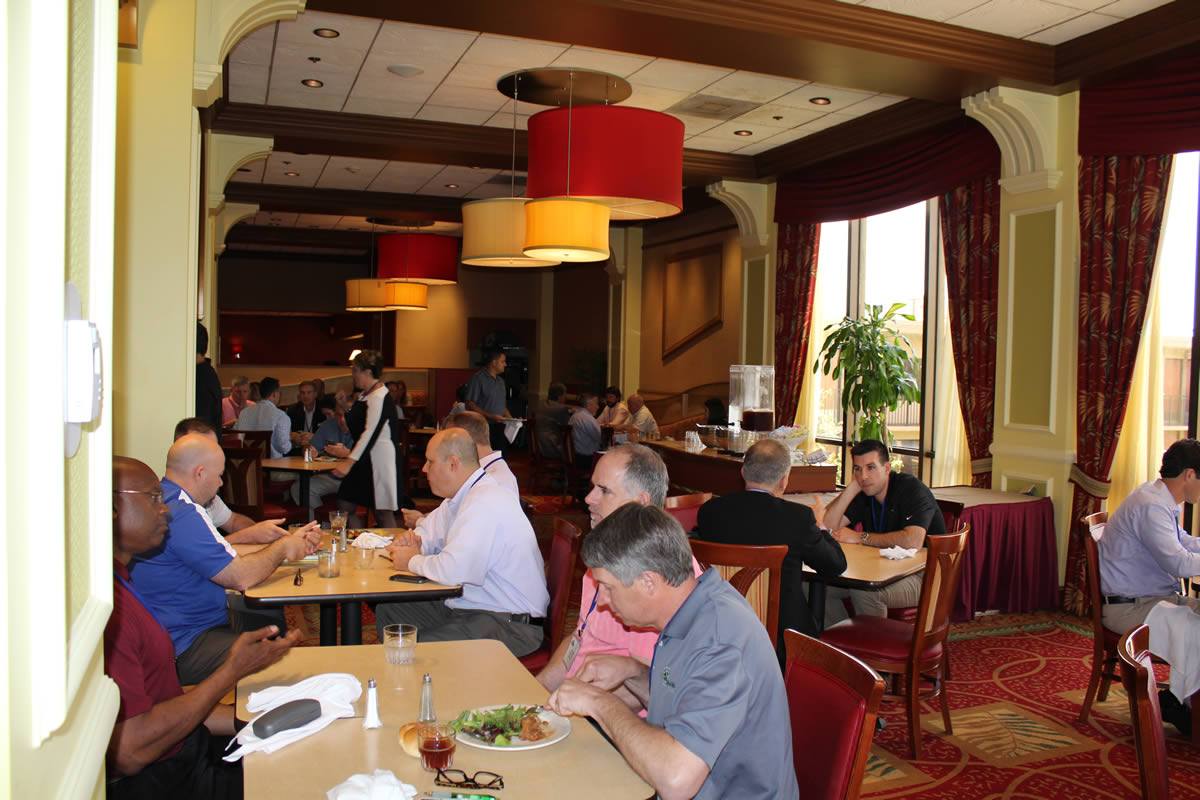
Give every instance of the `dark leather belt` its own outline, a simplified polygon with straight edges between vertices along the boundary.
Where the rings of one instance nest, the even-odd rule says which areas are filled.
[[[1138,598],[1114,595],[1109,595],[1102,598],[1103,603],[1107,605],[1120,604],[1131,604],[1137,602]]]
[[[527,613],[512,613],[507,615],[510,621],[537,626],[544,626],[546,621],[545,617],[532,617]]]

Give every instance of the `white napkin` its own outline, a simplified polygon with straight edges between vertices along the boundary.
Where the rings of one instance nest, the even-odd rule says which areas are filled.
[[[329,790],[326,794],[327,800],[410,800],[418,794],[418,790],[413,786],[403,783],[389,770],[378,769],[372,774],[355,774],[342,783]]]
[[[504,435],[510,444],[514,442],[516,437],[522,426],[523,422],[519,420],[505,421],[504,428]]]
[[[385,548],[391,544],[392,539],[369,531],[362,531],[354,541],[352,546],[362,548]]]
[[[1189,638],[1194,629],[1196,612],[1186,605],[1180,605],[1167,601],[1159,601],[1145,618],[1150,631],[1149,650],[1170,664],[1170,690],[1182,702],[1200,689],[1200,652]]]
[[[278,733],[266,739],[261,739],[253,733],[253,724],[261,714],[244,727],[234,740],[242,746],[223,757],[228,762],[237,761],[248,753],[260,750],[271,753],[321,730],[338,718],[355,716],[353,704],[362,694],[362,685],[356,676],[343,673],[327,673],[308,678],[293,685],[272,687],[251,694],[247,703],[247,710],[255,713],[268,711],[284,703],[299,699],[309,698],[318,700],[321,705],[321,716],[305,725]]]
[[[901,560],[914,557],[917,551],[917,548],[906,548],[894,546],[889,548],[881,549],[880,553],[882,557],[892,560]]]

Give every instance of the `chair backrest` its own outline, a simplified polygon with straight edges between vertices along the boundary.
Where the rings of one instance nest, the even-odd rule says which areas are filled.
[[[260,449],[263,458],[269,458],[272,435],[273,431],[239,431],[238,433],[242,435],[244,445],[249,446],[256,446]]]
[[[699,508],[712,498],[712,493],[704,492],[685,495],[667,497],[664,504],[664,509],[679,521],[686,533],[694,530],[697,524]]]
[[[1084,517],[1080,520],[1081,529],[1080,535],[1084,544],[1086,584],[1087,596],[1090,607],[1090,615],[1096,652],[1103,658],[1103,649],[1104,629],[1102,619],[1102,596],[1099,566],[1099,550],[1098,543],[1103,534],[1107,519],[1107,512],[1098,512]]]
[[[555,518],[551,548],[547,564],[547,581],[550,598],[550,604],[547,622],[550,627],[548,632],[551,652],[556,650],[561,641],[571,590],[574,584],[574,576],[577,566],[581,544],[581,531],[577,526],[561,518]]]
[[[225,456],[225,468],[221,490],[222,497],[231,509],[251,516],[260,517],[264,494],[263,487],[262,451],[258,445],[249,444],[241,447],[222,446]]]
[[[880,675],[859,659],[837,648],[793,630],[784,632],[787,659],[785,681],[790,715],[794,766],[798,784],[804,787],[805,797],[815,800],[855,800],[859,795],[885,685]]]
[[[1169,794],[1166,746],[1156,684],[1149,649],[1149,627],[1140,625],[1122,636],[1118,648],[1122,683],[1129,700],[1132,725],[1144,800],[1167,800]]]
[[[943,516],[945,530],[948,532],[956,531],[959,527],[959,522],[965,507],[963,503],[955,501],[942,499],[937,499],[937,504]]]
[[[749,602],[765,625],[773,646],[777,645],[779,626],[781,579],[783,561],[789,551],[787,545],[771,546],[757,546],[721,544],[694,539],[690,540],[694,557],[705,568],[710,566],[719,567],[722,574]],[[759,579],[763,571],[767,571],[765,592]]]
[[[571,427],[568,425],[564,427],[564,433],[563,450],[566,462],[574,467],[577,463],[573,436]]]
[[[960,571],[971,527],[965,524],[953,533],[927,536],[926,540],[927,550],[927,559],[914,630],[914,645],[911,658],[915,660],[928,646],[946,641],[949,630],[949,620],[957,598]]]

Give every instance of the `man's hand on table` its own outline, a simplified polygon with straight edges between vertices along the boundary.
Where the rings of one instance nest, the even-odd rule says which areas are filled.
[[[554,712],[564,716],[595,716],[595,709],[607,701],[616,701],[608,691],[574,678],[567,678],[550,696],[546,705]]]
[[[339,442],[336,442],[325,445],[325,453],[336,458],[347,458],[350,454],[350,450],[343,444]]]
[[[414,533],[406,531],[395,536],[392,543],[386,549],[386,554],[392,560],[392,564],[395,569],[408,570],[410,561],[412,557],[421,553],[421,541],[419,536]]]
[[[292,561],[299,560],[316,551],[317,545],[312,543],[310,539],[306,536],[297,534],[283,537],[279,541],[283,550],[283,561]]]
[[[862,537],[861,533],[849,527],[843,527],[831,532],[834,539],[841,543],[861,543]]]
[[[281,518],[275,519],[263,520],[245,528],[238,532],[240,536],[239,541],[246,543],[256,543],[269,544],[289,534],[281,525],[286,521]]]
[[[605,691],[613,691],[630,679],[635,678],[646,671],[645,665],[628,656],[608,655],[591,655],[586,657],[582,666],[574,677],[580,681]]]
[[[232,645],[225,664],[234,676],[235,681],[266,668],[281,659],[300,639],[300,631],[296,629],[290,630],[286,635],[272,640],[268,638],[279,634],[278,626],[271,625],[259,629],[241,634]]]

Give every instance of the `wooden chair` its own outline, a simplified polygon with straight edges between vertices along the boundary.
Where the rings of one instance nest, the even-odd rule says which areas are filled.
[[[1117,671],[1119,634],[1104,627],[1102,620],[1102,596],[1100,579],[1098,541],[1103,535],[1103,527],[1107,522],[1107,512],[1098,512],[1084,517],[1079,521],[1081,537],[1084,543],[1086,588],[1089,603],[1093,642],[1093,664],[1079,719],[1082,724],[1087,722],[1094,701],[1105,702],[1112,682],[1119,679]],[[1093,527],[1100,527],[1096,533],[1092,532]]]
[[[1148,650],[1149,627],[1141,624],[1120,638],[1117,647],[1121,680],[1129,700],[1131,720],[1139,768],[1142,797],[1146,800],[1169,800],[1166,744],[1151,656]]]
[[[804,797],[816,800],[856,800],[859,796],[885,685],[878,673],[858,658],[794,630],[786,630],[784,634],[787,657],[785,680],[790,715],[794,766],[798,784],[804,787]]]
[[[547,567],[547,583],[550,599],[543,642],[540,648],[520,658],[521,663],[535,675],[545,666],[562,641],[565,621],[581,545],[581,531],[577,526],[560,518],[555,518],[553,536]]]
[[[264,460],[270,457],[271,440],[273,435],[273,431],[239,431],[234,434],[242,437],[243,446],[258,446]],[[284,502],[290,487],[295,479],[291,478],[284,480],[272,480],[268,477],[264,477],[264,488],[266,497],[277,504]]]
[[[783,561],[789,551],[786,545],[770,546],[728,545],[692,539],[690,543],[694,557],[705,568],[712,566],[720,568],[723,577],[748,600],[765,625],[773,647],[777,646],[780,622],[780,598]],[[765,597],[762,584],[758,579],[765,569],[767,573]]]
[[[927,698],[939,697],[945,733],[953,733],[945,687],[946,651],[945,643],[949,632],[949,618],[957,597],[960,569],[970,530],[969,525],[963,525],[956,533],[928,537],[927,562],[915,624],[882,617],[857,616],[824,630],[822,641],[855,655],[880,672],[905,675],[905,699],[910,735],[910,752],[914,760],[920,758],[921,733],[919,707],[923,677],[929,678],[933,685],[924,693]]]
[[[674,496],[666,498],[664,505],[665,510],[679,521],[685,532],[691,532],[696,528],[699,508],[712,498],[712,493],[706,492]]]
[[[268,501],[265,496],[261,449],[256,443],[240,447],[226,446],[222,448],[225,455],[225,468],[221,490],[222,497],[231,510],[244,514],[256,520],[284,518],[285,524],[304,522],[307,518],[307,510],[298,506],[286,506]]]

